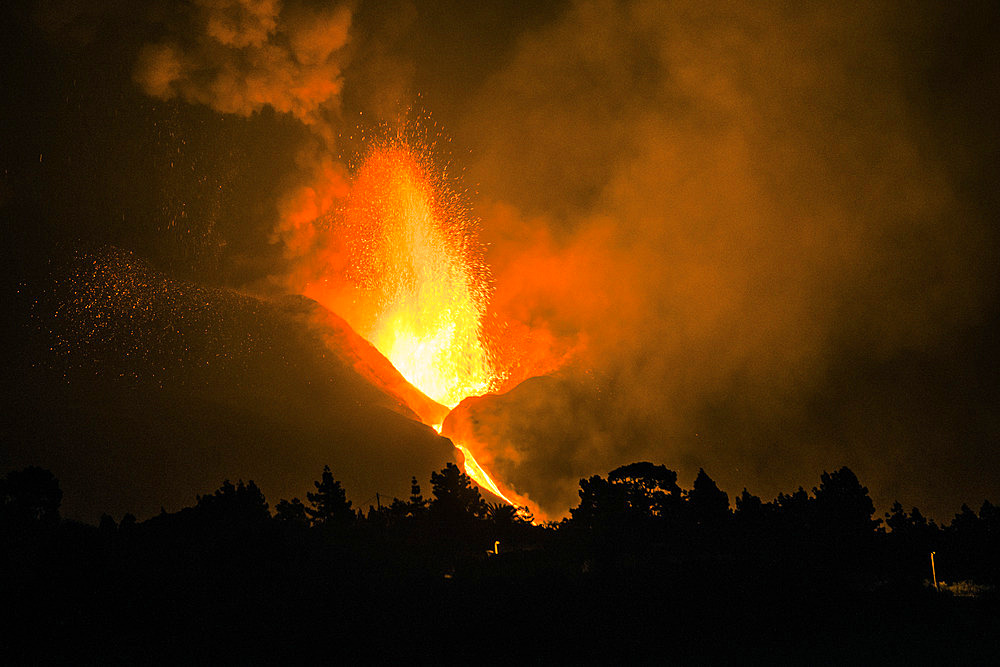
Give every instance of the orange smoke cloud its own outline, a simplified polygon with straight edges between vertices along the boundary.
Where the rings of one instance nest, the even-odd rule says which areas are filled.
[[[278,201],[278,218],[271,241],[281,242],[286,258],[298,259],[317,254],[328,254],[337,244],[331,236],[329,224],[324,225],[324,219],[338,204],[346,199],[350,192],[350,187],[346,168],[324,152],[307,149],[300,151],[297,162],[303,173],[308,175],[305,183],[294,188]]]
[[[945,344],[955,333],[976,325],[995,291],[989,279],[995,236],[958,196],[959,170],[941,160],[912,103],[905,65],[909,45],[879,10],[805,8],[793,15],[765,5],[732,5],[723,14],[695,3],[576,3],[555,21],[523,36],[511,58],[465,103],[459,135],[476,157],[468,172],[479,185],[483,233],[497,285],[494,306],[499,318],[525,323],[543,348],[574,351],[571,369],[550,384],[533,383],[503,398],[467,405],[463,432],[493,453],[497,474],[520,490],[544,489],[543,506],[556,515],[575,502],[575,481],[587,474],[644,458],[675,464],[684,476],[704,467],[731,489],[750,483],[775,492],[823,465],[848,463],[873,477],[901,478],[880,459],[881,450],[851,446],[870,437],[869,401],[887,400],[879,393],[843,410],[834,434],[823,432],[830,395],[841,397],[834,378],[861,359],[882,363]]]
[[[173,31],[170,38],[145,46],[139,55],[133,76],[147,94],[165,100],[179,98],[191,103],[202,104],[221,112],[248,116],[268,106],[280,113],[287,113],[311,127],[328,141],[333,139],[328,116],[338,112],[345,47],[348,43],[351,13],[347,6],[339,5],[324,9],[316,9],[276,0],[196,0],[192,12],[177,18],[184,26]]]

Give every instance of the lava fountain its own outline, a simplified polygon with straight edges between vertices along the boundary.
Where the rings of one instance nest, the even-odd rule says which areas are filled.
[[[497,388],[502,379],[483,331],[483,320],[490,293],[490,275],[475,237],[475,227],[458,198],[436,174],[428,157],[401,139],[390,139],[371,146],[356,171],[346,205],[338,212],[336,224],[343,230],[347,254],[346,270],[351,298],[336,297],[334,308],[384,355],[409,382],[435,401],[451,408],[467,396],[480,395]],[[512,504],[465,446],[456,443],[464,458],[464,470],[477,484]],[[311,285],[306,294],[322,303],[332,304],[324,282]]]

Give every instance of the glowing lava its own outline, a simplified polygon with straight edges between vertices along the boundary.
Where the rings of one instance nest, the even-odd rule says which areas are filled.
[[[347,239],[348,269],[353,295],[348,308],[340,298],[336,309],[387,358],[409,382],[435,401],[452,408],[467,396],[480,395],[497,387],[500,378],[483,335],[482,322],[489,294],[489,273],[475,240],[474,227],[457,198],[434,173],[430,160],[398,138],[372,146],[357,170],[349,197],[338,218]],[[479,485],[512,504],[464,445],[455,443],[463,455],[465,472]],[[308,294],[321,302],[328,301],[320,289]]]
[[[456,442],[455,445],[462,453],[464,457],[464,467],[466,474],[481,486],[487,489],[511,505],[515,505],[515,503],[505,496],[499,489],[488,474],[475,459],[466,446]]]
[[[344,219],[357,245],[353,250],[352,266],[358,281],[375,306],[372,319],[361,331],[413,385],[440,403],[452,408],[466,396],[483,394],[491,389],[497,379],[483,338],[481,324],[488,295],[488,272],[478,250],[471,245],[470,224],[453,198],[431,176],[425,159],[404,144],[392,143],[372,149],[358,170]]]

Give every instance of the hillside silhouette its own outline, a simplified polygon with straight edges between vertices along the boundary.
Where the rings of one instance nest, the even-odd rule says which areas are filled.
[[[151,515],[163,507],[179,509],[191,495],[229,475],[255,479],[272,495],[288,495],[308,481],[308,472],[330,462],[353,492],[363,499],[377,492],[403,494],[411,471],[438,468],[455,457],[452,445],[418,421],[418,414],[440,415],[445,410],[408,384],[376,350],[336,316],[305,297],[264,298],[172,279],[125,250],[109,248],[57,253],[21,285],[4,356],[9,369],[2,380],[7,412],[1,461],[9,468],[38,464],[57,471],[67,492],[66,510],[71,516],[95,519],[103,512]]]

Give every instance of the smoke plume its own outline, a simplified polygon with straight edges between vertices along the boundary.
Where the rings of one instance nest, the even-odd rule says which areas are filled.
[[[745,485],[767,496],[809,480],[825,467],[850,464],[884,497],[939,496],[962,481],[986,494],[990,488],[973,463],[950,462],[927,475],[925,460],[902,453],[969,447],[970,416],[955,395],[957,375],[977,374],[978,359],[961,358],[961,341],[986,323],[997,285],[995,214],[980,198],[987,187],[977,172],[998,138],[975,107],[956,107],[983,72],[937,87],[939,102],[926,97],[952,56],[948,31],[978,18],[893,5],[729,5],[640,3],[577,2],[554,22],[522,37],[511,60],[484,83],[459,126],[475,157],[469,171],[480,187],[479,207],[497,286],[495,309],[504,318],[527,324],[550,353],[575,349],[574,362],[558,382],[527,384],[505,396],[470,402],[453,415],[452,427],[492,453],[498,475],[557,515],[575,503],[578,478],[646,457],[692,478],[702,466],[735,493]],[[994,422],[973,448],[996,461],[988,442],[998,434]],[[963,48],[970,54],[993,47],[974,29]]]
[[[133,76],[147,94],[165,100],[176,98],[195,104],[202,104],[222,113],[250,116],[266,107],[291,115],[332,142],[329,119],[338,113],[345,48],[348,42],[351,14],[347,6],[335,4],[325,8],[313,8],[301,3],[284,3],[279,0],[196,0],[188,11],[170,15],[164,19],[171,27],[168,38],[146,45],[140,53]]]

